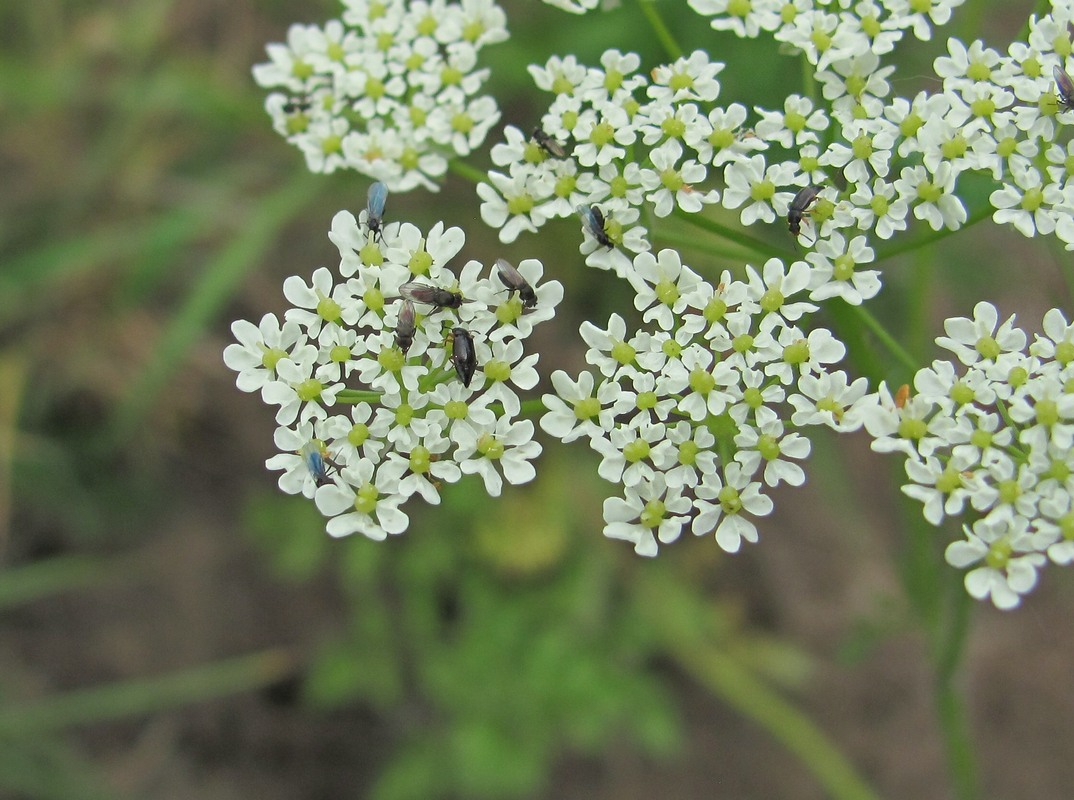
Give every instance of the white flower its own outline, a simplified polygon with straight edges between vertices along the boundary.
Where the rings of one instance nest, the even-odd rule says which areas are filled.
[[[683,526],[688,522],[691,505],[689,498],[683,496],[681,487],[667,486],[663,476],[657,472],[652,479],[626,488],[624,498],[608,498],[603,505],[605,524],[603,532],[606,537],[628,541],[634,543],[636,553],[645,556],[655,556],[658,550],[658,542],[666,544],[676,541],[680,536]]]
[[[388,534],[397,534],[403,532],[409,524],[409,517],[397,507],[406,499],[398,493],[398,480],[383,469],[377,471],[373,461],[360,460],[342,471],[343,485],[333,484],[324,485],[317,489],[315,497],[316,504],[321,513],[331,518],[326,525],[327,532],[335,538],[358,532],[376,541],[385,539]]]
[[[257,326],[245,320],[238,320],[232,324],[231,329],[238,343],[229,345],[224,349],[224,361],[229,368],[239,373],[236,379],[237,388],[245,392],[259,391],[268,383],[276,379],[275,366],[281,359],[288,358],[305,345],[306,339],[297,322],[287,321],[281,326],[275,314],[266,314]],[[298,356],[299,360],[313,358],[312,352]]]
[[[704,535],[715,529],[716,542],[723,550],[732,553],[739,551],[742,540],[754,543],[759,539],[755,524],[744,516],[765,516],[772,512],[774,505],[770,497],[761,493],[761,483],[750,480],[750,475],[737,463],[725,465],[723,482],[717,472],[707,475],[703,484],[696,489],[697,499],[693,502],[699,513],[693,523],[692,529],[695,535]]]
[[[794,196],[791,192],[777,192],[778,186],[790,185],[793,181],[793,167],[787,164],[777,164],[766,167],[764,156],[759,154],[727,164],[724,177],[727,185],[722,198],[724,208],[735,209],[750,201],[743,209],[740,217],[743,225],[748,226],[759,220],[771,223],[777,218],[774,206],[787,207]]]
[[[615,411],[614,403],[619,399],[618,384],[603,383],[594,396],[594,380],[592,374],[586,371],[580,373],[577,382],[571,380],[567,373],[557,369],[551,377],[557,395],[545,394],[542,398],[548,411],[540,418],[540,427],[551,435],[565,442],[573,441],[583,435],[603,437],[603,431],[611,429]]]
[[[542,449],[541,445],[533,440],[534,426],[530,420],[515,420],[508,416],[501,416],[494,424],[478,428],[464,428],[458,437],[458,447],[455,456],[463,473],[480,475],[490,496],[496,497],[500,495],[503,479],[514,486],[531,481],[537,473],[530,461],[538,456]]]
[[[636,293],[635,308],[645,312],[644,321],[655,321],[663,330],[671,330],[675,322],[691,304],[694,292],[701,282],[701,278],[688,267],[682,264],[678,252],[671,249],[663,249],[655,257],[650,253],[641,253],[634,258],[633,271],[628,278]]]
[[[967,540],[950,543],[945,552],[947,562],[957,568],[962,569],[983,561],[983,565],[968,572],[965,577],[965,585],[970,595],[979,600],[990,598],[996,607],[1002,610],[1009,610],[1018,606],[1022,596],[1032,590],[1037,583],[1037,571],[1047,562],[1044,555],[1033,551],[1031,537],[1023,521],[1015,524],[1004,519],[978,521],[971,527],[963,527]]]

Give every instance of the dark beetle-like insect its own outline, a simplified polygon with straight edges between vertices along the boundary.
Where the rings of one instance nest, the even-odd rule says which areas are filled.
[[[540,126],[533,130],[532,139],[547,153],[556,158],[565,158],[567,154],[564,144],[555,139],[545,132]]]
[[[787,214],[788,230],[796,237],[801,236],[801,224],[810,207],[816,200],[823,187],[816,185],[809,185],[798,191],[791,203]]]
[[[383,216],[388,195],[388,188],[383,182],[377,181],[370,186],[367,197],[367,216],[366,223],[369,230],[375,237],[380,237],[381,233]]]
[[[473,340],[471,334],[463,328],[455,326],[452,330],[452,351],[451,360],[455,368],[458,377],[465,387],[469,387],[476,368],[476,354]]]
[[[408,299],[404,299],[399,314],[395,334],[395,340],[397,345],[404,354],[408,351],[413,342],[416,328],[415,323],[415,309],[412,301]]]
[[[580,204],[575,209],[582,219],[583,227],[601,246],[611,249],[615,247],[605,228],[605,217],[598,206]]]
[[[1074,110],[1074,82],[1065,70],[1060,66],[1053,67],[1053,75],[1056,81],[1059,104],[1067,110]]]
[[[504,259],[497,259],[496,264],[498,278],[510,292],[517,292],[524,307],[533,309],[537,304],[537,297],[535,291],[516,268]]]
[[[292,98],[282,106],[283,113],[292,114],[308,111],[311,107],[311,103],[308,99],[298,98]]]
[[[456,309],[461,306],[463,299],[461,292],[455,292],[415,282],[410,282],[400,286],[400,294],[405,298],[412,301],[441,308],[449,308]]]

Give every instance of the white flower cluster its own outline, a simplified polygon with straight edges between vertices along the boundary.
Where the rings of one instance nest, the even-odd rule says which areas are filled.
[[[731,553],[759,537],[752,518],[769,514],[774,504],[765,491],[783,482],[797,486],[806,480],[800,462],[810,454],[810,442],[797,431],[812,425],[825,425],[839,431],[855,430],[862,424],[856,406],[868,390],[865,378],[850,383],[845,373],[830,371],[846,350],[825,328],[806,329],[802,323],[816,307],[802,298],[816,274],[804,260],[788,266],[771,258],[759,272],[748,266],[746,281],[733,280],[728,272],[715,287],[684,265],[674,250],[638,254],[631,273],[638,308],[654,331],[629,333],[624,319],[614,314],[604,329],[585,322],[580,332],[589,346],[587,360],[598,373],[582,372],[576,381],[560,370],[551,375],[557,393],[544,396],[548,412],[540,419],[543,430],[567,442],[586,436],[591,447],[602,456],[598,474],[623,488],[625,495],[604,502],[605,536],[632,542],[639,554],[651,556],[688,528],[697,536],[714,532],[718,545]]]
[[[964,527],[966,539],[950,544],[946,551],[947,561],[956,568],[972,567],[964,579],[968,592],[977,599],[990,598],[998,608],[1011,609],[1036,585],[1038,570],[1049,560],[1066,566],[1074,562],[1074,397],[1074,328],[1057,308],[1046,313],[1042,332],[1027,349],[1027,334],[1015,326],[1013,316],[1001,323],[996,308],[985,301],[975,306],[973,319],[953,318],[945,323],[946,336],[936,340],[964,367],[940,359],[916,374],[912,396],[907,387],[894,398],[886,388],[859,405],[875,451],[904,453],[909,481],[902,491],[922,503],[925,519],[937,526],[948,516],[971,519]]]
[[[543,266],[536,260],[522,260],[516,274],[533,293],[507,289],[502,262],[488,271],[477,261],[468,261],[456,275],[446,266],[465,244],[463,231],[438,223],[425,235],[411,223],[371,223],[367,210],[359,220],[345,210],[334,217],[330,237],[342,255],[337,275],[325,267],[315,270],[309,283],[294,275],[284,282],[284,294],[293,306],[285,312],[283,325],[270,313],[258,325],[240,320],[231,326],[237,341],[225,349],[224,362],[238,373],[237,386],[245,392],[259,391],[266,404],[277,407],[275,443],[281,452],[267,461],[268,468],[283,471],[278,483],[284,492],[312,497],[329,520],[326,530],[336,536],[359,532],[375,540],[405,530],[409,519],[399,506],[416,494],[432,505],[439,502],[439,485],[458,481],[463,473],[480,475],[490,496],[499,496],[503,481],[517,485],[535,477],[531,462],[540,452],[532,422],[521,418],[519,391],[532,389],[538,383],[537,354],[525,354],[523,344],[536,324],[551,318],[564,293],[558,281],[542,282]]]
[[[346,0],[342,20],[331,20],[323,27],[295,24],[289,30],[286,44],[269,44],[267,50],[271,61],[254,67],[253,75],[260,86],[273,90],[265,102],[276,130],[304,152],[310,171],[328,174],[340,168],[352,169],[385,183],[392,191],[407,191],[420,185],[436,191],[436,180],[445,174],[450,157],[467,155],[480,146],[500,115],[494,98],[479,93],[489,74],[477,66],[481,47],[508,39],[503,10],[492,0],[415,0]]]
[[[531,135],[508,125],[504,143],[494,146],[489,182],[478,187],[483,218],[506,241],[582,210],[585,235],[581,247],[588,264],[628,276],[631,256],[651,249],[643,219],[698,212],[714,202],[739,211],[743,226],[785,218],[807,246],[816,247],[817,265],[857,285],[843,296],[856,304],[880,291],[874,274],[863,283],[852,276],[859,261],[841,245],[860,238],[860,253],[874,239],[888,239],[907,228],[911,215],[935,230],[956,230],[968,220],[967,208],[957,191],[960,175],[972,170],[998,183],[990,198],[997,223],[1010,223],[1026,235],[1054,233],[1074,249],[1074,144],[1058,142],[1065,123],[1074,122],[1073,102],[1053,76],[1069,62],[1074,5],[1065,0],[1043,19],[1030,18],[1029,43],[1014,42],[1005,56],[974,41],[968,48],[955,38],[948,41],[949,56],[935,60],[943,91],[918,93],[912,100],[891,96],[893,66],[881,66],[880,55],[889,52],[908,29],[921,39],[949,19],[955,0],[836,3],[692,0],[691,5],[717,26],[751,37],[764,30],[806,54],[822,91],[824,105],[794,94],[777,110],[718,104],[722,65],[700,51],[644,74],[637,54],[606,50],[599,68],[582,65],[572,55],[529,67],[538,87],[556,96]],[[597,227],[585,218],[590,207],[600,214]]]

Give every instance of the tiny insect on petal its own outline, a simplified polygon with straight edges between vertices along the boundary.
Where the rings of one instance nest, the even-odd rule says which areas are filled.
[[[472,337],[468,331],[460,327],[454,327],[452,331],[452,351],[451,360],[455,368],[458,377],[465,387],[469,387],[476,368],[476,354]]]
[[[370,186],[367,197],[367,218],[366,223],[370,232],[376,236],[381,236],[383,216],[388,195],[388,188],[384,183],[377,181]]]
[[[421,283],[410,282],[400,286],[400,294],[405,298],[414,302],[430,305],[440,308],[459,308],[464,301],[461,292],[455,292]]]
[[[504,259],[497,259],[496,264],[498,278],[510,292],[517,292],[525,308],[534,308],[537,304],[537,297],[535,291],[516,268]]]
[[[532,138],[542,149],[550,155],[556,158],[565,158],[567,154],[564,144],[553,138],[541,128],[538,127],[533,130]]]
[[[408,351],[413,342],[416,327],[415,324],[416,315],[414,306],[412,301],[408,299],[404,299],[399,314],[395,334],[396,344],[404,354]]]
[[[615,247],[605,228],[605,218],[600,207],[581,204],[575,208],[582,220],[584,230],[602,246],[611,249]]]
[[[1069,75],[1062,67],[1057,65],[1053,69],[1053,75],[1056,81],[1058,98],[1061,106],[1065,107],[1068,110],[1074,109],[1074,82]]]

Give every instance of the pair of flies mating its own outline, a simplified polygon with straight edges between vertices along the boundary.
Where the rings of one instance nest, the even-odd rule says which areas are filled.
[[[804,217],[808,216],[810,208],[817,199],[822,188],[818,185],[808,185],[800,190],[793,199],[790,205],[787,216],[788,229],[797,239],[801,234],[801,228]],[[1063,67],[1056,65],[1053,69],[1053,76],[1055,80],[1058,103],[1061,108],[1068,111],[1074,110],[1074,82]]]
[[[443,308],[459,309],[464,301],[462,293],[417,282],[408,282],[399,287],[403,305],[399,313],[395,334],[396,344],[404,354],[410,349],[416,332],[416,316],[415,303],[434,306],[434,311]],[[451,359],[457,375],[464,386],[469,387],[476,368],[476,355],[472,335],[466,329],[456,326],[451,330],[452,352]],[[498,259],[496,265],[498,278],[511,294],[517,293],[524,308],[531,309],[537,305],[537,293],[516,268],[504,259]],[[370,186],[367,197],[367,213],[366,224],[369,231],[375,238],[383,236],[383,216],[389,191],[383,182],[378,181]]]

